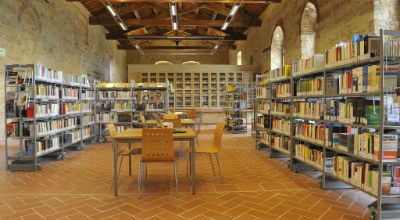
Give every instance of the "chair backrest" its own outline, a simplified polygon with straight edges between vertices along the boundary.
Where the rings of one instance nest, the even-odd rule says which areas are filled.
[[[189,109],[188,114],[188,118],[191,119],[195,120],[197,117],[197,113],[196,109]]]
[[[172,114],[164,114],[163,117],[164,120],[174,119],[179,118],[177,114],[176,114],[170,113]]]
[[[142,143],[142,161],[146,162],[169,161],[174,161],[175,159],[173,147],[173,130],[166,128],[144,128],[142,131],[143,140]]]
[[[172,122],[173,124],[173,128],[181,128],[182,126],[181,119],[179,118],[175,118],[173,119],[166,119],[163,121],[168,122]]]
[[[221,149],[222,141],[222,136],[224,131],[225,125],[224,123],[220,122],[218,123],[217,123],[214,133],[213,143],[213,147],[219,148],[217,149],[219,150]]]
[[[107,124],[107,128],[109,131],[111,137],[115,136],[116,134],[117,136],[117,131],[115,126],[113,125],[115,124]]]

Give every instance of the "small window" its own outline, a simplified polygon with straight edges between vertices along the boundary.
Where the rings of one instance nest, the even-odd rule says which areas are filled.
[[[237,65],[242,65],[242,51],[238,51],[240,52],[237,52]]]

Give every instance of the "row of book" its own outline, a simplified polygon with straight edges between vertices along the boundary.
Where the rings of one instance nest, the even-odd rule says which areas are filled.
[[[281,98],[290,97],[291,95],[291,87],[290,83],[279,83],[279,84],[272,88],[272,97],[277,98]]]
[[[298,60],[298,61],[293,63],[293,75],[296,76],[306,72],[309,71],[322,69],[324,66],[324,54],[314,54],[312,57]]]
[[[300,96],[319,95],[323,95],[324,91],[324,77],[320,76],[322,77],[318,77],[306,79],[300,79],[299,81],[295,82],[295,96]]]
[[[290,105],[289,103],[279,102],[272,102],[271,105],[271,113],[278,114],[286,115],[290,114]]]
[[[318,148],[314,148],[303,144],[296,144],[295,147],[295,156],[300,159],[308,163],[312,164],[316,167],[322,170],[323,168],[323,161],[324,159],[323,150]]]
[[[333,159],[333,169],[332,174],[343,180],[352,184],[366,191],[372,193],[370,194],[378,195],[378,191],[379,169],[378,165],[374,165],[369,163],[364,162],[348,156],[333,156],[332,161]]]
[[[75,86],[79,86],[90,87],[90,85],[88,77],[86,74],[83,74],[79,75],[71,75],[70,78],[69,84]]]
[[[271,125],[272,130],[277,132],[284,133],[286,135],[290,135],[290,124],[291,124],[290,120],[279,118],[274,118],[276,117],[272,118],[271,123],[272,127]]]
[[[325,128],[324,125],[320,124],[309,124],[302,122],[298,122],[294,123],[294,132],[296,137],[309,140],[311,142],[313,142],[322,145],[324,144],[324,140],[327,139],[328,133],[328,128]]]
[[[262,102],[257,102],[257,109],[259,112],[268,113],[270,110],[270,105],[269,103],[265,101],[260,101]]]
[[[116,126],[116,129],[118,133],[122,132],[130,128],[129,126]]]
[[[380,121],[380,106],[379,101],[368,100],[364,98],[349,98],[345,100],[341,99],[340,100],[336,99],[326,100],[326,109],[325,120],[336,121],[346,123],[358,124],[369,125],[379,125]]]
[[[35,97],[38,99],[59,99],[60,87],[59,87],[55,85],[35,84]]]
[[[36,111],[36,118],[50,117],[54,116],[58,116],[60,113],[60,105],[57,103],[50,103],[46,104],[38,104],[30,106],[27,109],[27,117],[30,118],[34,118],[35,116],[35,114],[34,114]],[[34,109],[35,106],[35,112],[33,111]]]
[[[62,103],[61,113],[60,111],[60,113],[65,115],[78,114],[81,112],[81,107],[80,103]]]
[[[272,70],[269,72],[269,76],[271,79],[272,80],[282,79],[286,78],[290,78],[291,72],[291,67],[290,65],[286,65],[282,68],[284,69],[280,68],[279,68]]]
[[[71,144],[79,142],[81,139],[81,131],[79,130],[73,130],[66,132],[64,136],[65,140],[64,144]]]
[[[83,128],[82,131],[82,139],[86,139],[92,137],[94,135],[93,131],[94,130],[89,127],[85,127],[87,128]]]
[[[50,151],[53,151],[62,147],[61,145],[62,143],[62,136],[58,135],[58,136],[49,137],[48,139],[38,140],[36,142],[37,151],[36,152],[36,156],[40,156]],[[25,143],[25,150],[28,154],[32,155],[34,151],[33,141],[31,140],[27,140]]]
[[[290,138],[288,137],[277,136],[273,135],[271,139],[271,147],[277,149],[284,151],[289,152],[290,146],[291,145]]]
[[[39,64],[38,66],[37,64],[37,70],[35,74],[35,79],[51,82],[59,83],[63,83],[63,72],[59,70],[56,70],[45,67],[44,66]],[[32,71],[34,70],[31,68],[27,68],[29,69]],[[29,78],[27,77],[25,76],[25,78]]]
[[[270,133],[269,133],[265,131],[261,131],[260,134],[260,138],[262,141],[263,142],[269,145],[271,138],[271,137]]]
[[[39,137],[40,136],[49,135],[58,133],[66,130],[75,128],[77,125],[77,119],[75,118],[68,118],[64,119],[61,119],[53,120],[45,122],[38,122],[35,124],[30,124],[30,131],[34,131],[33,130],[33,126],[36,126],[36,131]],[[29,135],[32,136],[33,132]]]
[[[301,101],[297,102],[294,102],[293,105],[293,116],[309,118],[316,119],[322,119],[323,114],[324,110],[324,106],[322,102],[310,102]]]
[[[92,103],[80,103],[80,105],[79,105],[81,109],[82,113],[87,113],[94,112],[94,104]]]
[[[81,100],[94,100],[95,98],[95,92],[93,91],[85,91],[81,93]]]
[[[117,111],[121,112],[128,111],[132,111],[133,105],[133,103],[129,101],[130,102],[122,102],[118,101],[120,102],[115,102],[113,107],[112,111]]]
[[[113,113],[99,113],[97,114],[96,115],[96,121],[103,123],[110,123],[115,122],[117,118],[115,114]]]
[[[95,115],[91,114],[93,115],[85,115],[81,117],[81,124],[84,126],[90,125],[95,123],[96,119]]]
[[[63,88],[62,91],[62,95],[63,99],[74,100],[78,100],[79,98],[79,89],[75,88]]]
[[[269,89],[266,87],[258,87],[256,91],[256,98],[270,98],[270,96]]]
[[[99,91],[98,94],[98,96],[100,100],[105,99],[134,99],[135,95],[135,92],[129,91]]]

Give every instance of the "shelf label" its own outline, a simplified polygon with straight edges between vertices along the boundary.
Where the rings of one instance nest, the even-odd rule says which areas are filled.
[[[0,48],[0,57],[5,57],[6,55],[6,50],[4,48]]]

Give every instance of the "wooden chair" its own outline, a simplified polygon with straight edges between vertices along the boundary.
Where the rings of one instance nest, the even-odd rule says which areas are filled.
[[[142,156],[139,162],[138,185],[138,192],[141,192],[141,182],[143,171],[142,173],[142,168],[143,164],[147,166],[146,164],[149,163],[161,162],[174,163],[174,173],[176,189],[176,194],[178,197],[179,190],[178,185],[178,181],[177,162],[175,158],[173,147],[173,133],[172,129],[164,128],[150,129],[144,128],[142,131]]]
[[[140,148],[134,148],[132,149],[124,147],[125,148],[120,148],[120,146],[117,146],[118,149],[117,154],[118,156],[117,161],[121,158],[118,170],[117,178],[119,179],[120,175],[120,173],[124,157],[129,157],[129,159],[132,155],[136,155],[140,154]],[[113,137],[118,134],[118,133],[114,124],[107,124],[107,128],[109,131],[111,138],[112,141],[113,139]],[[111,188],[113,185],[114,181],[112,181]],[[131,166],[130,169],[131,171]]]
[[[215,177],[214,163],[213,165],[212,155],[214,155],[217,162],[219,172],[221,180],[222,180],[222,173],[218,157],[218,154],[220,151],[222,143],[222,137],[224,130],[225,124],[221,122],[216,124],[216,128],[214,132],[213,144],[210,146],[202,146],[200,145],[196,148],[194,153],[203,154],[205,154],[209,156],[214,175]],[[191,147],[188,151],[189,154],[192,153]],[[190,159],[190,154],[189,157]]]

